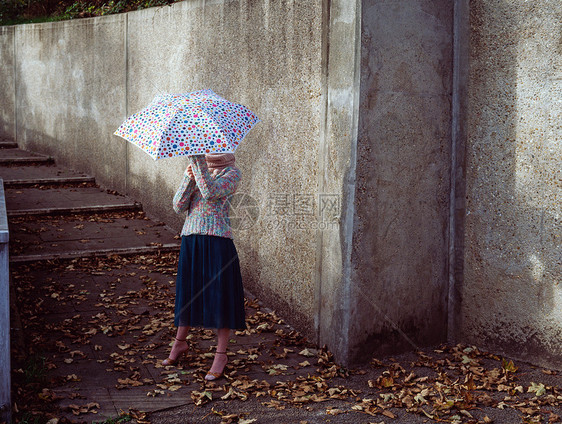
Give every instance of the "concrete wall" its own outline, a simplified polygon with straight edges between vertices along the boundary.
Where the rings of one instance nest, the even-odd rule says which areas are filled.
[[[116,15],[101,19],[94,19],[15,26],[16,70],[16,137],[20,147],[54,156],[61,164],[95,175],[100,183],[117,190],[124,190],[126,186],[126,144],[120,142],[112,134],[125,115],[125,79],[126,75],[124,38],[126,23],[124,15]]]
[[[355,324],[350,337],[356,341],[356,347],[349,356],[356,357],[370,351],[385,353],[439,342],[445,339],[447,330],[448,238],[451,140],[452,68],[453,39],[452,35],[453,7],[449,0],[415,0],[396,2],[381,0],[363,0],[361,38],[362,42],[359,123],[352,262],[353,285],[352,292],[352,320]]]
[[[562,3],[556,0],[542,0],[533,2],[490,0],[478,0],[470,2],[470,58],[466,187],[467,203],[465,241],[465,272],[460,313],[462,339],[505,352],[509,355],[543,365],[562,368],[562,213],[562,78]]]
[[[353,306],[350,289],[352,284],[350,272],[354,206],[354,189],[355,181],[359,88],[359,76],[361,9],[361,1],[331,1],[325,13],[328,20],[326,24],[324,62],[326,70],[325,89],[325,120],[320,139],[318,166],[318,199],[317,222],[324,224],[317,233],[317,257],[316,292],[317,312],[316,316],[317,340],[322,345],[326,344],[341,362],[349,363],[349,349],[356,341],[349,337],[354,324],[350,319]]]
[[[285,316],[290,316],[294,324],[310,336],[314,337],[316,234],[309,224],[296,228],[301,216],[295,212],[295,199],[316,196],[320,131],[323,122],[322,3],[248,1],[187,1],[169,7],[139,11],[128,15],[128,113],[133,113],[143,107],[158,91],[190,91],[209,87],[229,99],[245,104],[258,115],[261,121],[250,133],[237,151],[237,161],[243,173],[239,194],[245,193],[255,200],[260,213],[259,220],[251,228],[238,230],[235,236],[243,267],[245,285]],[[146,154],[133,146],[128,146],[128,191],[154,213],[170,222],[176,219],[170,207],[170,200],[185,166],[185,158],[155,164]]]
[[[15,62],[17,103],[13,121],[17,121],[16,138],[21,148],[52,155],[62,164],[94,175],[100,184],[130,195],[142,203],[146,211],[179,231],[183,220],[172,211],[171,201],[187,162],[184,157],[155,162],[139,149],[112,134],[125,118],[141,109],[161,91],[180,92],[211,88],[224,97],[245,104],[259,116],[261,121],[237,151],[237,161],[244,175],[239,192],[256,203],[260,218],[251,228],[239,230],[236,235],[246,286],[269,303],[306,334],[315,339],[317,260],[315,215],[318,195],[318,154],[324,122],[324,3],[217,0],[213,1],[190,0],[169,6],[112,16],[55,23],[23,25],[2,30],[2,56]],[[2,111],[9,123],[12,112],[8,100],[14,97],[13,84],[8,82],[2,86]],[[12,67],[7,67],[1,78],[13,78]],[[13,60],[13,43],[15,37],[16,54]]]
[[[16,126],[15,115],[15,74],[14,63],[15,59],[14,50],[14,27],[0,27],[0,92],[1,96],[0,121],[0,138],[14,139]]]
[[[455,339],[493,348],[542,364],[559,365],[562,315],[560,227],[560,75],[560,5],[553,1],[527,2],[473,1],[463,0],[354,0],[307,1],[189,0],[174,5],[114,16],[67,22],[0,28],[0,98],[2,102],[0,135],[15,137],[23,148],[54,155],[60,163],[91,173],[105,186],[131,195],[143,203],[146,211],[179,231],[182,219],[173,213],[170,204],[187,161],[183,157],[157,162],[112,133],[127,116],[140,110],[160,91],[177,92],[207,88],[250,107],[262,119],[236,152],[243,175],[237,212],[260,213],[235,232],[246,286],[313,341],[327,345],[344,365],[367,360],[372,355]]]

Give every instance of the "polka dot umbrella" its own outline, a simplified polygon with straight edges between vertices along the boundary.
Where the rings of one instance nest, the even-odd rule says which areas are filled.
[[[159,95],[144,109],[128,118],[117,130],[114,134],[119,136],[138,146],[156,160],[169,157],[195,155],[213,153],[233,153],[246,135],[259,120],[256,115],[244,106],[226,100],[209,89],[182,94],[167,94]]]

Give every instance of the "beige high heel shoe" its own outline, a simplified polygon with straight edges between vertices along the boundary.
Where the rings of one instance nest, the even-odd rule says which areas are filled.
[[[189,349],[188,345],[186,348],[181,350],[179,354],[174,358],[169,357],[165,359],[162,361],[162,365],[167,366],[172,366],[177,364],[182,355],[186,353]],[[176,341],[181,342],[186,342],[186,346],[188,344],[187,343],[185,339],[184,340],[180,340],[176,338],[175,339]]]
[[[218,373],[214,372],[208,371],[205,377],[205,380],[209,381],[213,381],[223,376],[224,370],[226,368],[226,364],[228,363],[228,359],[226,351],[224,352],[216,352],[215,355],[219,354],[223,354],[227,358],[227,362],[226,361],[222,371]]]

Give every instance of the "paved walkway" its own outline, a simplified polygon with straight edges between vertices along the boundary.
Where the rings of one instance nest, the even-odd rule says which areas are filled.
[[[414,423],[431,422],[480,423],[556,422],[562,414],[561,376],[554,371],[540,369],[467,346],[443,346],[387,358],[371,359],[361,369],[347,370],[334,363],[330,353],[306,341],[250,294],[246,295],[247,331],[232,333],[226,377],[209,384],[202,379],[212,362],[215,341],[212,330],[194,329],[189,338],[190,350],[177,367],[163,367],[160,362],[166,357],[174,335],[173,314],[178,237],[162,224],[148,219],[134,200],[101,190],[89,176],[60,168],[49,159],[10,148],[0,151],[0,177],[4,179],[10,216],[12,291],[12,358],[15,416],[21,422],[98,422],[115,423],[120,414],[137,422],[168,423],[326,423]]]

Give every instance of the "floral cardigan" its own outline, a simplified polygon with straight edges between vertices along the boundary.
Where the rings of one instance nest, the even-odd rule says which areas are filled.
[[[195,179],[193,180],[184,172],[182,183],[175,195],[173,201],[173,206],[176,213],[188,212],[181,234],[183,237],[192,234],[202,234],[233,238],[228,215],[229,211],[229,203],[226,199],[235,192],[241,177],[241,171],[235,166],[226,167],[214,176],[210,175],[204,155],[197,155],[188,157]]]

